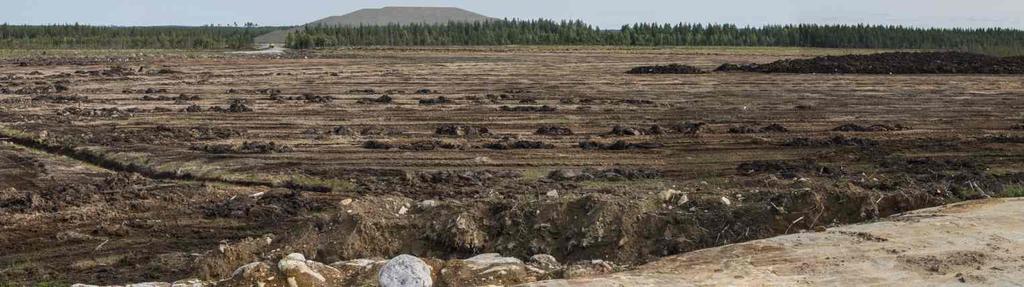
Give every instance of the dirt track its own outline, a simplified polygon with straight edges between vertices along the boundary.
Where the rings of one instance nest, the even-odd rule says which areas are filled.
[[[541,282],[529,286],[763,286],[948,286],[966,284],[973,286],[1019,286],[1024,284],[1024,251],[1020,248],[1024,240],[1024,199],[1000,199],[968,202],[902,214],[879,222],[833,228],[826,231],[796,234],[703,250],[662,259],[628,272],[594,278]]]
[[[244,264],[299,252],[321,262],[411,254],[446,259],[492,252],[523,258],[545,252],[564,262],[605,258],[626,267],[689,251],[828,226],[875,219],[895,213],[969,199],[1021,194],[1024,88],[1019,76],[920,75],[916,76],[713,73],[694,75],[629,75],[624,72],[638,65],[683,63],[709,70],[723,63],[760,63],[849,51],[764,49],[628,49],[519,47],[466,49],[360,49],[277,55],[174,54],[121,57],[30,57],[0,61],[0,137],[7,143],[0,152],[0,250],[0,281],[118,283],[187,278],[220,279]],[[273,232],[273,244],[220,251]]]

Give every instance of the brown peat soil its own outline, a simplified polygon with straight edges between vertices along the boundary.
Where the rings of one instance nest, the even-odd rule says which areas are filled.
[[[637,49],[586,47],[499,47],[491,48],[365,48],[262,55],[159,52],[21,52],[0,54],[0,279],[15,285],[42,282],[116,283],[227,278],[239,265],[300,252],[319,262],[389,257],[404,253],[442,260],[493,252],[520,258],[549,253],[562,262],[603,259],[627,269],[665,256],[790,233],[882,218],[897,213],[971,199],[1024,195],[1024,77],[1003,75],[870,75],[723,73],[680,75],[632,75],[625,72],[642,65],[680,63],[710,70],[724,63],[765,63],[781,59],[872,52],[818,49],[721,48]],[[246,238],[273,238],[259,245]]]

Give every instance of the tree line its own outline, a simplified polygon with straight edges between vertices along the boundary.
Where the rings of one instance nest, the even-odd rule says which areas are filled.
[[[272,27],[258,27],[254,24],[248,23],[245,27],[229,26],[211,26],[189,27],[176,26],[156,27],[124,27],[80,25],[76,24],[35,26],[1,24],[0,29],[0,49],[240,49],[252,47],[254,38],[277,29]]]
[[[287,35],[287,46],[299,49],[347,46],[452,46],[487,45],[598,45],[621,46],[765,46],[906,49],[944,49],[1006,54],[1024,54],[1024,30],[997,28],[974,29],[958,28],[923,28],[871,25],[770,25],[758,27],[741,27],[729,24],[663,24],[643,23],[626,25],[617,30],[604,30],[580,21],[541,20],[501,20],[482,22],[454,22],[443,24],[421,24],[374,26],[308,26]],[[76,24],[36,26],[1,24],[0,29],[0,49],[243,49],[252,47],[254,37],[279,29],[274,27],[261,27],[248,23],[244,26],[160,27],[121,27],[80,25]]]
[[[504,20],[481,22],[454,22],[443,24],[423,24],[372,26],[307,26],[287,36],[287,46],[293,48],[308,48],[379,45],[401,46],[486,45],[603,45],[626,46],[769,46],[847,48],[920,49],[943,49],[977,51],[1000,51],[1004,53],[1018,53],[1024,51],[1024,30],[997,28],[972,29],[962,28],[921,28],[898,26],[866,25],[770,25],[758,27],[741,27],[729,24],[663,24],[643,23],[627,25],[618,30],[604,30],[580,21],[554,21],[542,20]]]

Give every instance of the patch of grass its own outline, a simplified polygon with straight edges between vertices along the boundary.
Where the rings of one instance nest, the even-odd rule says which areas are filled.
[[[286,187],[297,188],[311,190],[322,190],[326,192],[349,192],[355,190],[356,186],[353,182],[347,180],[337,179],[328,179],[306,176],[294,176],[282,183]]]
[[[62,282],[54,281],[43,281],[41,282],[37,282],[33,284],[29,285],[17,285],[10,283],[6,283],[0,282],[0,287],[19,287],[23,286],[46,287],[62,287],[71,286],[71,284]]]
[[[107,153],[105,154],[101,151],[93,154],[95,154],[126,165],[134,165],[142,167],[150,167],[152,164],[152,155],[147,153],[139,152],[119,152]]]
[[[1004,193],[1006,197],[1016,198],[1019,197],[1024,197],[1024,185],[1010,185],[1005,188]]]
[[[47,279],[43,281],[39,281],[34,283],[20,282],[11,282],[11,278],[8,278],[6,273],[11,271],[18,272],[30,272],[38,267],[35,263],[29,259],[23,259],[15,262],[6,263],[5,265],[0,265],[0,287],[13,287],[32,286],[43,287],[70,286],[70,283],[62,282],[52,279]]]
[[[628,180],[618,181],[594,180],[581,182],[580,184],[583,189],[598,190],[637,191],[658,191],[670,188],[672,184],[662,179],[645,179],[630,181]]]
[[[531,169],[523,170],[522,172],[522,176],[521,180],[525,182],[531,182],[546,178],[550,171],[546,169],[536,168]]]
[[[55,282],[45,281],[47,282],[42,282],[36,283],[35,287],[62,287],[68,286],[72,285],[64,282]]]
[[[729,187],[736,184],[731,183],[728,178],[724,177],[716,176],[709,176],[707,177],[703,177],[699,178],[697,182],[704,184],[706,183],[707,186],[718,187],[722,188]]]
[[[0,126],[0,136],[15,138],[31,139],[35,139],[34,135],[24,131],[11,128],[4,126]]]

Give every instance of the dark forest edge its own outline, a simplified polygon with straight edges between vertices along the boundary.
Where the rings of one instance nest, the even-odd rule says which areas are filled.
[[[487,22],[407,25],[344,27],[309,26],[288,35],[287,46],[300,49],[351,46],[462,46],[485,45],[596,45],[619,46],[753,46],[786,47],[850,48],[958,50],[1000,55],[1013,55],[1024,54],[1024,30],[997,28],[973,29],[949,28],[915,28],[898,26],[846,25],[770,25],[759,27],[741,27],[729,24],[678,24],[674,25],[646,23],[627,25],[618,30],[604,30],[580,21],[554,21],[542,20],[504,20]]]
[[[741,46],[950,50],[1002,55],[1024,55],[1024,30],[1000,28],[969,29],[959,28],[917,28],[898,26],[846,25],[770,25],[758,27],[741,27],[729,24],[656,24],[648,23],[627,25],[617,30],[604,30],[580,21],[504,20],[484,22],[462,23],[343,27],[307,26],[288,35],[286,45],[291,48],[303,49],[354,46],[473,46],[506,45],[591,45],[614,46]],[[277,27],[242,27],[220,26],[187,27],[175,26],[153,27],[125,27],[69,25],[28,26],[2,24],[0,28],[0,49],[251,49],[255,37],[283,28]]]
[[[282,28],[276,27],[256,27],[249,25],[241,27],[225,26],[204,26],[196,27],[174,26],[144,27],[118,27],[110,26],[64,25],[31,26],[2,24],[0,28],[0,49],[185,49],[189,50],[238,49],[249,49],[253,47],[253,39],[258,36]]]

